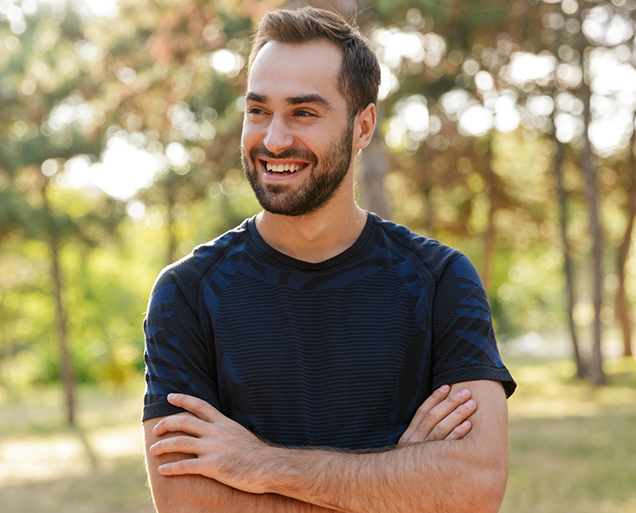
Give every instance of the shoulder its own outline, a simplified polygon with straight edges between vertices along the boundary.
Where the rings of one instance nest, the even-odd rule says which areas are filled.
[[[375,218],[376,226],[381,232],[392,249],[409,259],[417,269],[431,274],[436,282],[444,275],[450,271],[459,276],[469,277],[473,280],[478,277],[477,272],[469,258],[460,251],[436,240],[416,233],[404,226],[390,222],[372,214]]]
[[[187,295],[197,292],[201,282],[221,265],[230,253],[241,248],[244,244],[248,231],[248,219],[239,226],[208,242],[198,246],[188,255],[176,262],[165,267],[159,274],[155,282],[151,296],[151,303],[156,296],[162,297],[174,295],[179,288]]]

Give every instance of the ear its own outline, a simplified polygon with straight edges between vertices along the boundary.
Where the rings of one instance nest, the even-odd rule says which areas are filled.
[[[353,149],[357,151],[366,147],[370,142],[373,135],[376,123],[376,106],[371,102],[367,107],[357,114],[354,121],[354,132]]]

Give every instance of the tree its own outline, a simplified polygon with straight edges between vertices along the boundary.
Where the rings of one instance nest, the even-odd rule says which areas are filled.
[[[629,156],[627,168],[628,172],[627,176],[626,195],[627,199],[625,208],[626,212],[627,222],[623,239],[618,251],[616,269],[617,267],[618,283],[615,300],[617,315],[623,335],[623,356],[633,356],[632,347],[632,331],[633,327],[630,312],[630,302],[627,294],[626,285],[626,266],[630,248],[632,245],[632,234],[634,230],[634,223],[636,216],[636,127],[632,132],[629,144]],[[634,118],[634,123],[636,123],[636,112]]]
[[[566,279],[567,309],[568,323],[576,368],[576,373],[577,377],[582,378],[588,374],[581,355],[578,340],[574,317],[575,295],[571,245],[568,236],[569,213],[568,204],[568,194],[564,184],[564,163],[566,159],[567,146],[556,137],[556,131],[552,130],[552,140],[557,149],[554,161],[554,171],[557,188],[560,213],[561,238],[563,246],[563,253],[564,259],[563,270]],[[553,114],[557,111],[554,108]]]
[[[91,157],[96,158],[102,145],[98,123],[84,100],[84,92],[90,94],[91,84],[89,75],[74,47],[82,41],[79,20],[71,11],[51,16],[43,8],[42,12],[32,13],[28,23],[10,28],[19,34],[17,43],[9,58],[2,63],[2,76],[8,86],[4,93],[0,126],[9,127],[9,137],[0,144],[0,170],[7,179],[14,201],[3,205],[4,228],[0,233],[18,229],[26,238],[45,242],[48,248],[49,275],[53,285],[57,322],[60,374],[65,387],[68,423],[73,424],[75,420],[74,373],[72,354],[68,345],[68,313],[65,303],[65,279],[60,262],[60,250],[69,239],[76,239],[89,244],[93,243],[92,237],[113,229],[117,222],[116,211],[103,216],[88,211],[82,219],[75,218],[58,203],[53,201],[52,179],[64,161],[87,165]]]

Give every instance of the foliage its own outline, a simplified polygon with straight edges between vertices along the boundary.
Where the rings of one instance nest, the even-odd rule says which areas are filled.
[[[79,381],[128,382],[142,367],[143,342],[140,327],[150,286],[162,267],[259,211],[240,170],[239,143],[250,33],[263,12],[283,2],[222,1],[120,0],[118,16],[93,16],[82,2],[21,2],[0,1],[0,370],[0,385],[14,389],[26,383],[59,380],[59,309],[67,313],[67,340]],[[599,56],[616,63],[626,73],[633,69],[634,2],[628,1],[399,1],[371,0],[352,4],[384,67],[380,134],[388,148],[390,171],[385,183],[393,220],[462,250],[476,263],[485,280],[501,341],[528,331],[552,331],[567,323],[560,210],[554,169],[557,139],[567,146],[563,180],[568,196],[568,236],[577,277],[576,320],[581,331],[590,330],[590,236],[583,174],[579,165],[582,130],[603,131],[605,111],[633,117],[636,91],[604,85],[590,63]],[[617,288],[616,254],[628,234],[628,202],[633,180],[630,164],[630,121],[613,146],[599,144],[594,154],[605,240],[605,299],[601,317],[607,329],[614,324],[612,295]],[[576,96],[585,74],[593,89],[592,126],[583,128],[582,103]],[[630,301],[636,300],[636,258],[632,249],[625,278]],[[537,65],[546,71],[521,79],[514,73]],[[118,152],[138,159],[137,169],[113,156]],[[120,167],[119,189],[103,174],[117,172]],[[586,28],[586,50],[580,52],[581,21]]]

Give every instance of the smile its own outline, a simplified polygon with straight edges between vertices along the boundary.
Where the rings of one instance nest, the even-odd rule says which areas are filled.
[[[269,162],[262,161],[266,168],[267,172],[274,173],[294,173],[306,167],[306,164],[290,163],[273,164]]]

